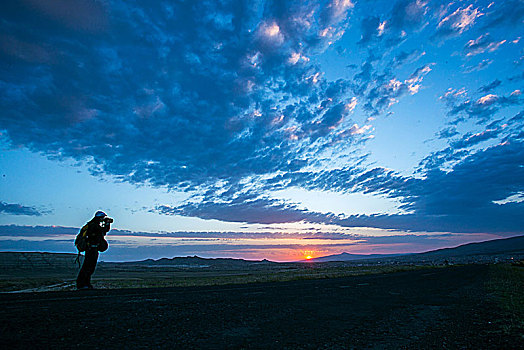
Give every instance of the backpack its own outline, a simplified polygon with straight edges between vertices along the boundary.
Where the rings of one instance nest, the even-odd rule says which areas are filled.
[[[75,241],[75,245],[79,253],[81,252],[85,252],[87,250],[88,246],[88,238],[87,234],[88,230],[88,224],[87,224],[82,227],[80,231],[77,235]]]

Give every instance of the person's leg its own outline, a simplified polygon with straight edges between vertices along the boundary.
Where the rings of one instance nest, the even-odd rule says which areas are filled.
[[[91,276],[95,269],[97,263],[98,255],[98,250],[91,248],[86,251],[83,264],[77,278],[77,288],[79,289],[91,286],[90,282]]]
[[[91,281],[91,277],[94,272],[96,267],[99,254],[98,250],[95,248],[91,248],[93,249],[89,249],[86,253],[86,259],[87,263],[86,268],[86,284],[88,287],[92,288]]]
[[[84,257],[84,258],[81,269],[80,269],[76,282],[77,289],[81,289],[82,288],[87,287],[87,283],[86,268],[86,260],[87,252],[85,252]]]

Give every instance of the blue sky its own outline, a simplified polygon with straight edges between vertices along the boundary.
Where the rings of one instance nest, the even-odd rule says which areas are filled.
[[[70,237],[100,208],[116,219],[105,260],[122,260],[181,255],[286,260],[337,253],[396,253],[421,251],[464,243],[523,234],[524,221],[523,40],[524,1],[495,1],[285,1],[68,1],[8,0],[0,4],[0,250],[74,251]]]

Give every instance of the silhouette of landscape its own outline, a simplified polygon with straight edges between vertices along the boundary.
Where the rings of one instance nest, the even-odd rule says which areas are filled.
[[[0,350],[21,349],[427,349],[524,349],[524,0],[299,0],[177,0],[147,1],[97,0],[1,0],[0,15]]]
[[[238,259],[205,259],[197,257],[180,257],[118,263],[100,263],[93,279],[96,289],[91,291],[72,291],[77,267],[74,254],[0,252],[2,300],[2,333],[0,345],[4,348],[50,347],[79,346],[98,348],[121,348],[132,344],[130,348],[169,347],[198,348],[302,348],[306,349],[383,348],[521,348],[524,327],[523,268],[524,250],[522,237],[466,245],[419,254],[347,261],[278,263],[267,261],[249,261]],[[87,328],[87,339],[78,343]]]

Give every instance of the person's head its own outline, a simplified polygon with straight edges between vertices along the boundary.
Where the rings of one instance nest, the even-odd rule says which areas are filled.
[[[95,214],[94,218],[98,220],[99,221],[105,220],[103,219],[108,216],[106,214],[106,213],[102,211],[97,211]]]

